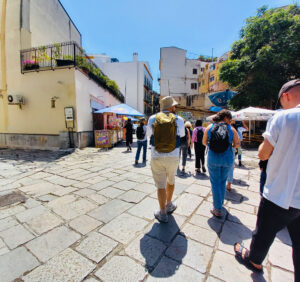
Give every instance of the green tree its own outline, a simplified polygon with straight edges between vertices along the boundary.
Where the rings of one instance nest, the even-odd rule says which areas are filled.
[[[282,84],[291,79],[300,77],[300,8],[296,5],[291,5],[286,7],[267,10],[266,5],[259,9],[256,16],[248,18],[245,25],[240,32],[240,40],[233,42],[230,59],[223,64],[220,70],[220,79],[228,83],[231,88],[235,88],[238,94],[230,100],[230,106],[235,109],[248,106],[273,107],[277,99],[277,95]]]

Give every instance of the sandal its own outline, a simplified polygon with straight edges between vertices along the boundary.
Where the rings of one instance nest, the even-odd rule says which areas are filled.
[[[196,169],[195,172],[199,174],[201,173],[200,169]]]
[[[226,185],[226,190],[229,192],[232,190],[231,185],[226,184],[228,185]]]
[[[219,210],[215,209],[213,209],[210,211],[212,214],[212,215],[218,218],[222,218],[222,214]]]
[[[253,265],[249,259],[249,250],[246,248],[241,244],[237,242],[234,245],[234,250],[236,257],[238,261],[249,269],[256,272],[263,272],[263,268],[257,268],[257,267]],[[237,243],[238,244],[240,245],[238,250],[236,250]],[[245,253],[244,251],[245,249]]]

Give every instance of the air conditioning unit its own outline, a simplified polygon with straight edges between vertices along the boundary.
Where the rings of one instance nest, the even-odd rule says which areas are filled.
[[[13,104],[24,105],[24,97],[20,95],[8,95],[8,104],[12,104],[13,106]]]

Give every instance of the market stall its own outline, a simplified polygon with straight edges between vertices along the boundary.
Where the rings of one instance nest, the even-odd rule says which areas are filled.
[[[117,143],[123,140],[123,127],[125,122],[128,117],[135,117],[133,116],[140,117],[145,115],[137,111],[129,106],[125,104],[121,104],[115,106],[109,107],[99,110],[95,111],[93,114],[94,131],[95,139],[95,146],[98,148],[106,148],[114,146]]]

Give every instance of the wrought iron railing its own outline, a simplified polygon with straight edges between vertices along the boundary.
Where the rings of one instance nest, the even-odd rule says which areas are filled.
[[[65,42],[61,43],[23,50],[20,51],[21,67],[21,71],[22,73],[38,71],[51,70],[63,68],[67,68],[76,67],[80,69],[100,86],[108,90],[113,95],[123,103],[124,101],[124,96],[119,90],[115,81],[109,79],[91,59],[87,56],[82,48],[75,42]]]

